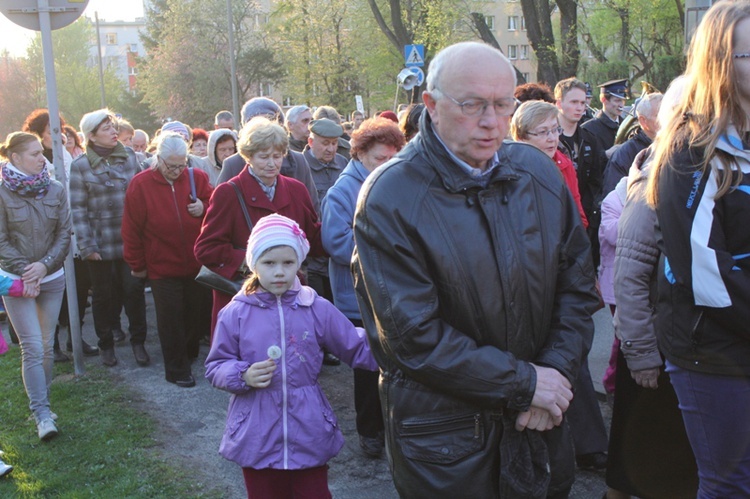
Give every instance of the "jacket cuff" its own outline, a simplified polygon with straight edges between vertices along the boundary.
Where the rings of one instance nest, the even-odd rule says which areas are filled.
[[[516,375],[519,380],[518,387],[515,393],[508,400],[506,408],[520,412],[526,411],[530,408],[536,385],[536,372],[529,362],[518,361],[518,365]]]

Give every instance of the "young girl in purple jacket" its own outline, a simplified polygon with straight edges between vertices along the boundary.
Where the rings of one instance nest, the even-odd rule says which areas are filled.
[[[276,213],[261,219],[253,229],[248,242],[246,261],[252,275],[243,288],[219,314],[211,350],[206,360],[206,377],[214,386],[232,392],[220,454],[242,467],[249,498],[292,498],[301,494],[311,498],[331,498],[327,480],[327,462],[341,450],[344,440],[332,409],[317,381],[325,348],[352,367],[373,370],[378,367],[371,353],[363,330],[357,328],[329,302],[317,295],[314,290],[300,284],[297,273],[310,248],[304,233],[296,222]]]

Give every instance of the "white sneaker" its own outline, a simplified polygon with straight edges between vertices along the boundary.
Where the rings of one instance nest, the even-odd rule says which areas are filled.
[[[43,441],[46,441],[54,437],[58,434],[58,430],[56,426],[54,421],[50,418],[45,418],[37,424],[38,434],[39,438]]]
[[[5,463],[0,459],[0,477],[2,477],[8,474],[13,471],[13,467]]]
[[[0,477],[2,477],[7,475],[13,471],[13,466],[11,466],[5,463],[0,458]]]

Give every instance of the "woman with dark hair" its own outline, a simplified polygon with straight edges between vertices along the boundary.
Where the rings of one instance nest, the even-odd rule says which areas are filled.
[[[311,245],[311,256],[325,256],[320,240],[320,223],[305,185],[295,179],[280,175],[281,165],[288,148],[288,136],[283,127],[260,116],[252,119],[242,128],[237,146],[246,166],[238,175],[218,185],[212,195],[200,234],[195,244],[195,256],[199,262],[227,279],[239,279],[245,272],[245,249],[252,226],[261,218],[272,213],[278,213],[296,221],[304,231]],[[214,289],[211,327],[212,335],[218,313],[233,297]],[[249,221],[245,217],[240,199],[244,204]]]
[[[411,104],[406,110],[402,116],[399,126],[407,142],[408,142],[419,132],[419,120],[423,110],[424,110],[424,104]]]
[[[199,355],[199,339],[210,332],[210,292],[194,280],[201,266],[195,258],[193,248],[201,228],[204,213],[212,191],[206,175],[200,170],[188,168],[188,145],[178,133],[164,132],[157,138],[156,160],[153,167],[135,176],[126,192],[122,229],[125,260],[135,277],[150,280],[156,313],[157,327],[163,355],[166,380],[180,387],[196,386],[189,364]]]
[[[747,416],[750,412],[750,262],[750,232],[747,221],[750,216],[750,17],[750,3],[746,0],[724,0],[715,3],[706,13],[694,34],[687,56],[686,83],[678,106],[654,141],[654,160],[648,188],[649,203],[655,207],[663,244],[659,275],[656,331],[670,380],[675,389],[688,437],[695,454],[699,478],[698,497],[750,497],[750,430]],[[655,381],[659,370],[653,370],[646,381]]]
[[[146,366],[151,362],[144,346],[147,331],[144,289],[144,279],[131,276],[131,270],[123,260],[123,247],[121,230],[125,193],[132,179],[140,170],[134,151],[118,141],[117,118],[106,108],[83,115],[80,127],[86,139],[86,153],[75,160],[71,166],[70,195],[74,229],[80,255],[87,263],[90,273],[92,288],[92,311],[102,362],[105,366],[112,367],[118,363],[115,355],[113,331],[120,331],[120,311],[123,304],[128,318],[132,349],[138,366]]]
[[[386,118],[366,119],[352,135],[352,159],[329,190],[322,203],[322,239],[324,248],[330,255],[329,271],[335,306],[356,326],[363,327],[362,321],[355,294],[350,264],[354,249],[353,224],[357,197],[364,181],[372,171],[392,158],[407,142],[396,124]],[[357,413],[356,423],[361,448],[367,456],[378,457],[384,448],[384,428],[378,392],[378,373],[354,368],[355,409]]]
[[[40,440],[47,440],[57,435],[56,417],[50,409],[49,388],[52,380],[53,358],[53,337],[65,287],[63,263],[70,246],[70,213],[64,187],[60,183],[51,179],[47,170],[41,142],[36,135],[23,132],[9,134],[6,143],[0,145],[0,157],[8,159],[0,168],[0,274],[15,279],[22,279],[24,283],[24,297],[4,297],[7,313],[20,341],[23,379]]]
[[[544,83],[528,83],[517,86],[514,92],[514,97],[521,102],[536,100],[542,101],[553,104],[555,103],[554,93],[550,87]]]
[[[66,149],[74,160],[85,152],[80,139],[79,135],[73,127],[69,125],[64,125],[63,129],[66,137],[66,141],[65,146]]]

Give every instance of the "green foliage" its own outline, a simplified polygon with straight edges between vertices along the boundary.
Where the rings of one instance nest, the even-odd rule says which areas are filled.
[[[147,18],[147,35],[153,39],[153,45],[140,76],[139,84],[144,93],[144,100],[152,106],[160,118],[174,118],[196,126],[209,127],[216,112],[232,107],[230,62],[226,4],[225,0],[164,0],[159,2],[160,10]],[[284,67],[276,56],[276,51],[268,49],[256,21],[263,17],[257,5],[251,2],[232,2],[232,11],[239,100],[244,101],[259,94],[261,85],[283,81],[285,73]]]
[[[102,107],[101,100],[99,72],[95,62],[91,57],[91,47],[95,45],[95,35],[94,26],[88,18],[82,16],[74,23],[64,28],[54,31],[52,35],[54,63],[57,83],[58,102],[60,110],[67,122],[77,128],[83,114]],[[41,35],[37,33],[27,51],[27,56],[32,83],[31,88],[25,90],[34,95],[34,107],[47,107],[43,54]],[[125,83],[116,76],[114,68],[106,68],[104,74],[104,86],[109,105],[114,109],[123,93],[127,92]]]
[[[667,89],[672,80],[683,73],[685,69],[686,60],[683,55],[667,56],[657,57],[654,63],[654,67],[652,73],[652,78],[649,82],[663,92]]]
[[[28,403],[21,377],[19,348],[12,349],[0,357],[0,419],[2,426],[0,433],[0,446],[5,453],[5,460],[16,468],[11,476],[0,481],[0,497],[27,497],[31,498],[54,497],[68,498],[97,497],[218,497],[214,491],[203,489],[190,478],[187,471],[160,456],[153,435],[157,427],[150,416],[134,408],[139,402],[131,393],[119,387],[101,367],[92,367],[84,378],[72,377],[72,364],[54,366],[59,376],[52,382],[50,398],[59,417],[60,436],[46,443],[41,443],[37,437],[34,422],[29,417]]]
[[[650,81],[660,77],[654,73],[655,62],[660,58],[666,56],[678,57],[682,54],[683,38],[683,27],[675,0],[597,0],[582,3],[580,7],[583,12],[579,29],[592,56],[600,63],[615,60],[626,60],[629,64],[628,74],[634,81],[643,79]]]

